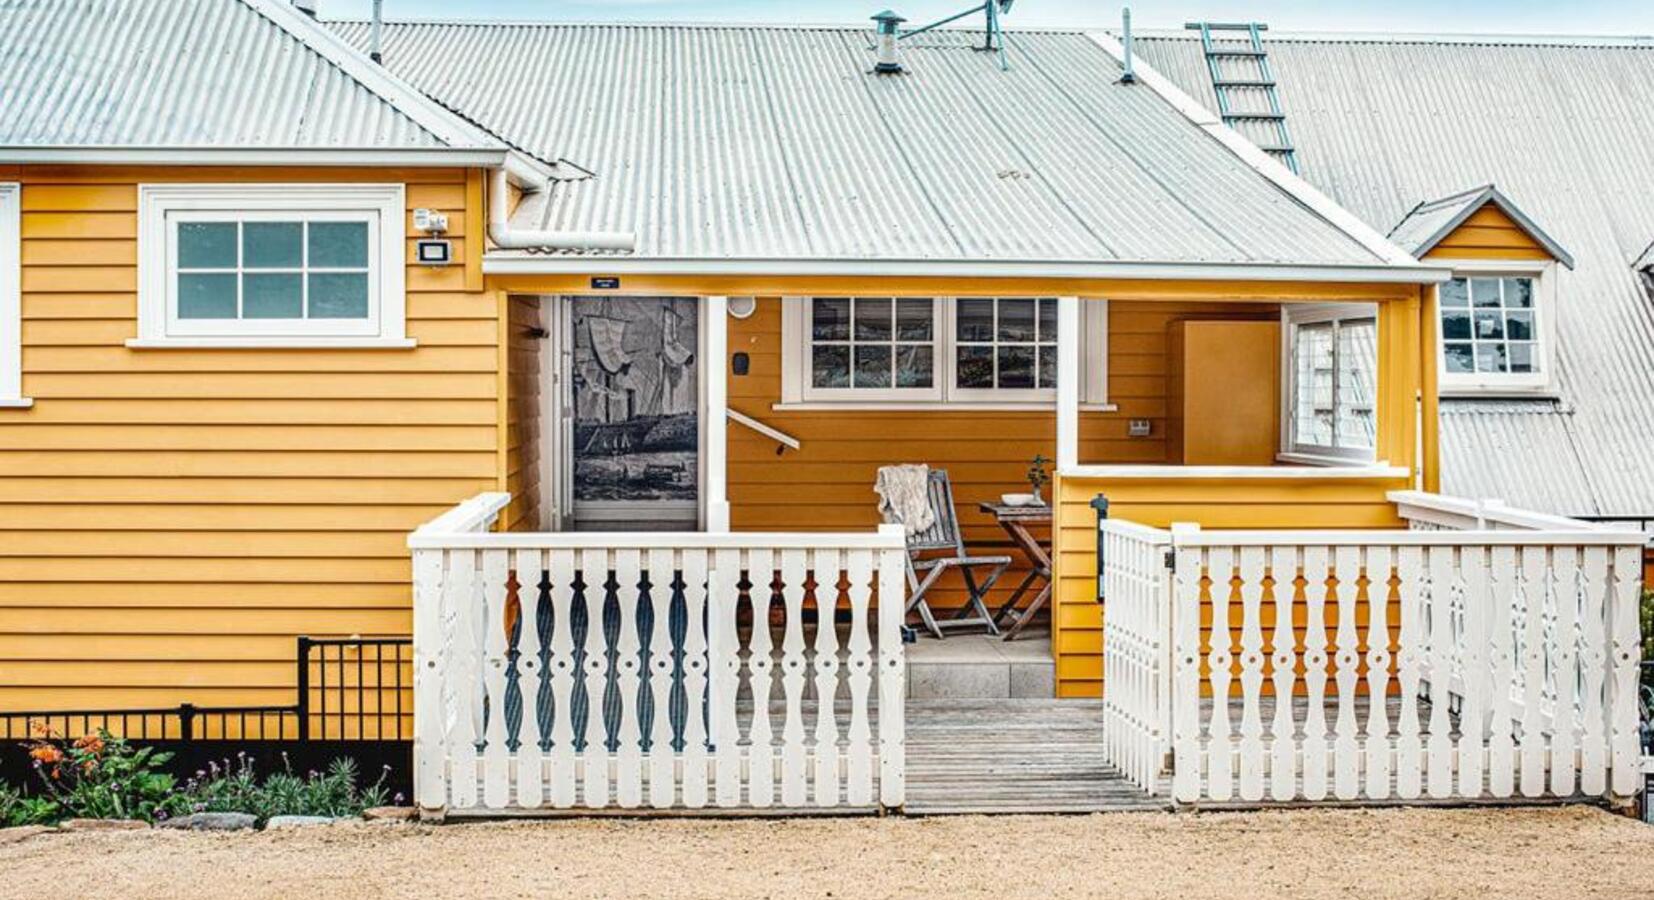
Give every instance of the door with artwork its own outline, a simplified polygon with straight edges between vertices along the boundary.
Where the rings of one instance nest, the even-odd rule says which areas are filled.
[[[578,530],[697,530],[700,516],[701,449],[698,308],[695,298],[647,297],[578,297],[568,300],[566,402],[569,527]]]

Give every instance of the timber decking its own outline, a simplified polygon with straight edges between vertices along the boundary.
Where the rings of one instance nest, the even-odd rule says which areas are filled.
[[[1157,796],[1149,796],[1121,777],[1103,758],[1102,701],[1001,699],[997,700],[908,700],[906,725],[907,801],[903,811],[911,815],[1041,813],[1076,813],[1169,809],[1169,785],[1167,780]]]

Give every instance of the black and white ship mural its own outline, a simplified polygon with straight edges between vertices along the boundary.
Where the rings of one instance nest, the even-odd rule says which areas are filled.
[[[573,497],[577,505],[613,506],[616,513],[632,504],[647,504],[660,514],[697,502],[699,466],[697,307],[693,298],[604,298],[575,298],[572,304]]]

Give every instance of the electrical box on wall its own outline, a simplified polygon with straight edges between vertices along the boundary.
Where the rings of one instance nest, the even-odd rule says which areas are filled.
[[[445,239],[421,239],[416,242],[416,261],[420,264],[430,266],[444,266],[450,264],[452,260],[451,251],[451,242]]]
[[[1151,420],[1144,418],[1135,418],[1128,420],[1128,436],[1134,438],[1150,437],[1151,433]]]

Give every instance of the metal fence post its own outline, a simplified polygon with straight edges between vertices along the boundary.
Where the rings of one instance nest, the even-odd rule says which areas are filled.
[[[297,701],[296,706],[298,734],[298,740],[306,742],[309,738],[309,674],[308,659],[312,643],[310,637],[300,635],[297,639],[296,657],[297,673]]]
[[[178,705],[178,714],[180,722],[180,740],[184,742],[191,742],[194,738],[194,719],[196,712],[195,704],[185,702]]]
[[[1104,604],[1106,599],[1104,595],[1105,547],[1105,540],[1102,524],[1109,519],[1109,502],[1106,495],[1100,493],[1093,498],[1090,504],[1096,511],[1098,522],[1096,542],[1097,582],[1096,600],[1099,605]]]

